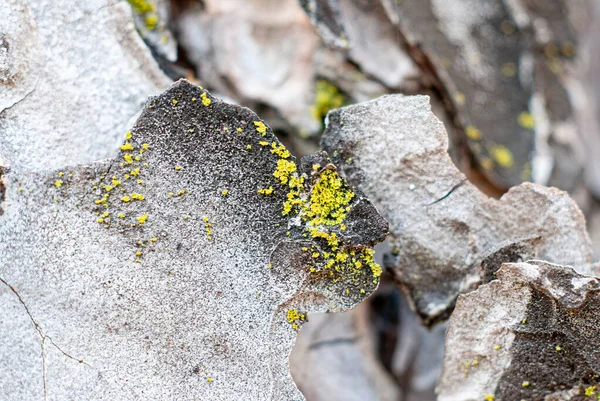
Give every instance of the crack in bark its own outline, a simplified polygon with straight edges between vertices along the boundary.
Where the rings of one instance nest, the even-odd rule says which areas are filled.
[[[320,348],[324,346],[329,346],[345,344],[350,344],[354,343],[358,340],[360,336],[356,336],[352,337],[342,337],[317,341],[309,345],[308,350],[314,350]]]
[[[6,111],[14,107],[26,99],[37,89],[37,84],[36,86],[28,92],[21,98],[9,106],[4,108],[5,109],[0,110],[0,116]]]
[[[464,185],[467,180],[468,179],[464,179],[455,185],[449,190],[447,194],[440,198],[430,203],[425,205],[425,206],[429,206],[437,203],[440,202],[450,196],[452,193],[463,185]]]
[[[41,340],[41,350],[42,362],[43,376],[44,398],[45,401],[47,398],[47,375],[46,354],[45,343],[47,339],[48,341],[65,356],[91,368],[91,366],[82,359],[75,358],[60,348],[49,336],[44,333],[42,328],[34,318],[23,299],[13,286],[0,277],[0,282],[7,286],[10,290],[17,298],[24,308],[38,334]]]

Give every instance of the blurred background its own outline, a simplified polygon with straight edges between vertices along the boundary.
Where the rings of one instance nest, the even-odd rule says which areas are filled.
[[[301,157],[317,150],[327,110],[393,93],[429,95],[435,115],[444,122],[450,138],[450,154],[461,171],[488,196],[498,197],[517,184],[528,181],[567,190],[585,213],[596,256],[600,255],[600,17],[600,0],[171,0],[128,0],[134,10],[136,26],[166,74],[173,80],[185,77],[227,100],[251,108],[264,118],[294,155]],[[354,310],[341,314],[312,316],[299,335],[290,362],[293,377],[308,401],[401,400],[432,400],[443,357],[444,323],[428,328],[422,326],[389,275],[374,296]]]

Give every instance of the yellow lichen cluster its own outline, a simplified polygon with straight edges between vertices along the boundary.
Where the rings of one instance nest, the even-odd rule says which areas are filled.
[[[298,329],[298,324],[300,324],[306,320],[307,318],[307,314],[305,313],[300,313],[295,309],[289,309],[287,312],[287,321],[291,324],[293,329],[296,330]]]
[[[519,113],[518,120],[518,122],[520,126],[526,129],[533,130],[535,127],[535,122],[534,118],[532,114],[526,111]]]
[[[126,163],[120,163],[121,171],[109,176],[105,173],[100,176],[100,181],[91,188],[95,191],[101,190],[100,197],[94,200],[94,204],[102,209],[95,211],[96,221],[108,228],[116,222],[133,227],[137,224],[141,226],[145,224],[149,217],[146,213],[137,216],[130,211],[126,205],[136,201],[140,202],[146,199],[145,195],[139,192],[139,188],[143,188],[143,181],[139,178],[143,173],[143,168],[149,165],[141,162],[143,154],[150,149],[149,143],[140,144],[139,148],[132,142],[133,134],[129,130],[125,135],[125,143],[120,147],[123,152],[123,157]],[[133,181],[137,182],[135,191],[129,192],[127,187],[129,181]],[[113,214],[117,218],[111,218],[111,208],[117,207]],[[136,262],[141,262],[139,258],[140,254],[136,254]],[[116,203],[112,195],[116,193]],[[139,156],[132,156],[137,153]],[[137,180],[133,179],[136,176]]]
[[[256,128],[256,131],[260,133],[262,135],[260,136],[265,136],[267,132],[267,128],[265,124],[261,121],[255,121],[253,122]]]
[[[480,130],[475,127],[476,126],[470,125],[465,128],[465,132],[468,138],[472,140],[477,141],[481,140],[482,136]]]
[[[489,150],[492,157],[500,167],[507,168],[511,168],[514,163],[512,152],[506,147],[502,145],[496,144],[491,146],[490,146]]]
[[[203,105],[205,106],[209,106],[211,104],[211,100],[208,97],[205,91],[201,95],[201,100]]]
[[[145,25],[148,30],[153,30],[157,28],[158,22],[158,15],[155,11],[155,5],[146,0],[128,0],[135,12],[143,16]]]
[[[287,184],[291,175],[297,171],[296,162],[290,161],[283,159],[278,159],[277,166],[275,171],[273,174],[274,177],[279,179],[282,184]]]
[[[323,120],[329,110],[341,107],[345,102],[344,96],[335,85],[326,80],[319,80],[316,84],[316,88],[315,101],[312,110],[313,117],[319,121]]]
[[[205,231],[207,235],[207,238],[209,241],[212,240],[212,225],[213,224],[209,223],[209,218],[208,216],[204,216],[203,219],[202,219],[205,224]]]
[[[366,247],[352,247],[344,246],[337,234],[346,230],[346,226],[343,222],[351,208],[351,202],[354,198],[355,194],[332,166],[322,168],[320,164],[314,164],[311,174],[315,177],[313,186],[309,194],[305,186],[308,175],[299,173],[296,163],[291,158],[290,152],[282,144],[260,140],[258,145],[271,147],[270,152],[278,157],[273,175],[284,189],[285,195],[282,210],[282,216],[297,214],[305,225],[303,236],[315,239],[315,243],[311,247],[313,266],[309,268],[312,273],[317,273],[335,283],[342,281],[355,288],[362,294],[366,292],[364,287],[377,284],[383,270],[374,260],[374,250]],[[271,195],[274,191],[273,185],[268,188],[259,188],[257,192],[261,195]],[[253,122],[261,135],[266,132],[266,126],[259,122]],[[349,295],[351,289],[345,288],[345,294]],[[289,230],[286,235],[292,236]],[[303,250],[309,251],[306,246]]]
[[[326,225],[336,225],[341,224],[350,208],[349,204],[354,196],[353,192],[346,188],[345,182],[341,179],[336,171],[329,169],[325,169],[321,174],[310,195],[310,202],[303,210],[303,216],[311,226]]]
[[[289,158],[291,155],[289,151],[287,150],[283,144],[281,144],[277,146],[276,142],[272,142],[271,144],[272,150],[271,148],[271,153],[275,154],[284,159]]]
[[[271,195],[273,193],[274,189],[271,185],[268,189],[266,188],[262,188],[258,190],[258,193],[264,195]]]

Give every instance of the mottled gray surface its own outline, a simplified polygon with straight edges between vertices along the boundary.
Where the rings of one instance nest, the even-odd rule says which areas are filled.
[[[300,4],[323,39],[328,45],[343,48],[349,48],[348,34],[345,31],[345,27],[342,21],[340,5],[338,0],[298,0]]]
[[[598,315],[600,282],[596,277],[580,275],[571,268],[540,261],[531,261],[524,263],[504,264],[497,274],[498,279],[480,287],[475,291],[459,297],[455,310],[449,322],[445,346],[446,353],[442,378],[438,387],[439,401],[479,401],[490,395],[497,400],[575,400],[596,399],[600,389],[597,378],[600,372]]]
[[[574,265],[582,274],[595,271],[590,267],[591,251],[583,215],[566,193],[559,190],[526,183],[512,189],[498,200],[485,196],[460,173],[447,154],[448,139],[442,123],[431,113],[427,96],[404,97],[397,94],[330,112],[322,143],[349,183],[364,192],[390,224],[392,252],[386,256],[386,263],[418,313],[428,323],[446,317],[458,294],[475,289],[489,274],[481,264],[482,258],[490,251],[521,238],[541,237],[535,248],[538,257],[551,261]]]
[[[274,400],[303,400],[288,371],[288,357],[296,335],[293,324],[301,326],[302,321],[288,322],[287,311],[310,312],[341,311],[356,305],[377,287],[378,279],[368,266],[326,270],[324,256],[314,257],[312,252],[331,252],[333,246],[309,233],[310,224],[297,212],[282,216],[283,203],[291,189],[272,176],[281,160],[293,161],[270,131],[251,110],[219,101],[186,81],[180,81],[159,97],[150,100],[118,157],[84,166],[32,173],[4,169],[2,176],[3,201],[0,222],[0,294],[2,311],[0,318],[0,398],[4,400],[125,399]],[[356,190],[343,224],[316,226],[320,232],[338,235],[339,252],[360,253],[386,236],[387,225],[365,198]],[[300,198],[305,206],[313,189],[335,170],[323,152],[301,160],[293,177],[306,179]],[[273,186],[272,195],[260,195],[257,190]],[[342,181],[333,193],[347,189]]]
[[[308,133],[316,133],[322,125],[313,115],[311,107],[314,101],[314,78],[313,56],[320,44],[319,38],[296,0],[206,0],[203,7],[197,6],[186,9],[178,18],[177,23],[181,44],[197,71],[200,80],[213,90],[236,99],[243,104],[265,104],[272,107],[291,124]]]
[[[166,88],[170,81],[158,67],[149,50],[136,31],[132,19],[131,9],[125,0],[98,0],[82,1],[60,0],[7,0],[0,3],[0,164],[24,171],[59,168],[64,166],[90,162],[114,155],[121,141],[123,133],[132,122],[149,95],[157,94]]]
[[[178,54],[177,47],[177,43],[168,25],[171,18],[171,4],[170,0],[145,0],[148,10],[133,10],[135,24],[138,31],[148,45],[161,57],[174,63],[177,59]]]

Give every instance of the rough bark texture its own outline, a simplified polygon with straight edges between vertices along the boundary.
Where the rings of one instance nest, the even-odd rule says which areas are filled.
[[[599,328],[597,324],[598,316],[600,282],[596,277],[580,275],[571,268],[540,261],[530,261],[526,263],[506,264],[497,272],[497,279],[469,294],[459,297],[455,310],[449,322],[443,374],[438,389],[439,401],[478,401],[483,399],[510,400],[582,400],[596,398],[600,389],[597,379],[600,372],[598,349]]]
[[[0,6],[0,117],[0,164],[16,170],[32,170],[60,168],[64,166],[91,162],[114,155],[118,149],[123,133],[132,123],[148,96],[159,93],[167,87],[170,81],[162,72],[132,23],[131,7],[125,1],[95,0],[91,1],[51,0],[6,0]]]
[[[253,111],[216,100],[204,90],[181,80],[160,96],[150,100],[116,158],[94,164],[33,173],[4,169],[2,179],[5,194],[0,221],[0,292],[3,308],[0,330],[3,373],[0,377],[0,399],[134,399],[303,400],[289,375],[288,358],[295,337],[308,312],[340,311],[353,307],[377,287],[381,270],[373,261],[370,246],[386,237],[387,224],[359,191],[351,191],[322,152],[296,162]],[[293,191],[296,202],[289,215],[282,212]]]
[[[390,224],[392,251],[386,255],[385,262],[425,322],[429,323],[447,316],[458,294],[474,289],[491,274],[482,263],[485,255],[519,238],[539,238],[534,247],[536,256],[550,261],[571,264],[584,273],[592,273],[590,245],[583,216],[577,206],[565,192],[528,183],[513,188],[499,200],[486,197],[460,173],[447,154],[447,138],[443,125],[430,111],[427,96],[405,97],[397,95],[383,97],[373,101],[329,112],[327,128],[322,141],[323,148],[328,151],[348,182],[364,192]]]

